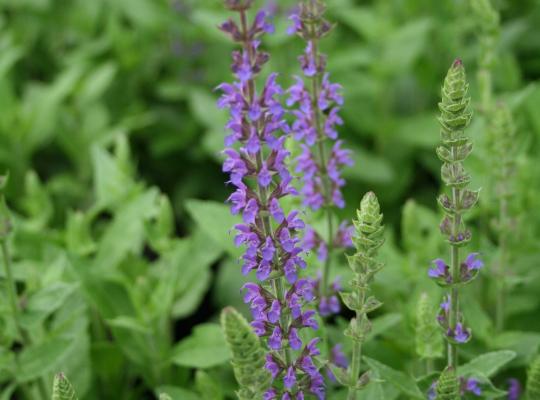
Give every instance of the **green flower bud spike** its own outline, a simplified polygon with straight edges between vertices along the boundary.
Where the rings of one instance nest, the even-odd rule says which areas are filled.
[[[417,303],[416,320],[416,325],[415,327],[416,333],[415,337],[416,341],[416,352],[421,358],[426,360],[426,370],[427,374],[433,370],[433,359],[441,357],[443,352],[443,342],[439,332],[439,329],[436,323],[436,312],[427,293],[422,293]]]
[[[454,368],[448,366],[441,374],[437,382],[436,387],[436,400],[460,400],[459,387],[459,382],[456,375]]]
[[[252,400],[261,398],[262,394],[269,386],[271,382],[271,374],[264,368],[265,362],[265,353],[258,338],[244,317],[232,307],[226,307],[221,314],[221,325],[225,335],[226,340],[232,352],[232,359],[231,363],[233,367],[235,376],[240,388],[237,395],[240,400]]]
[[[446,76],[442,90],[442,100],[439,104],[442,145],[437,148],[436,152],[442,162],[441,177],[446,186],[450,188],[450,195],[442,194],[438,200],[446,215],[441,224],[441,231],[446,236],[451,248],[450,276],[443,279],[437,278],[437,282],[443,286],[449,287],[449,303],[448,318],[445,322],[444,330],[452,333],[446,335],[448,342],[448,367],[457,368],[457,342],[464,343],[470,339],[470,330],[463,334],[462,316],[459,310],[459,288],[476,277],[481,264],[471,268],[466,276],[462,276],[462,260],[460,260],[460,248],[466,245],[471,239],[471,234],[463,222],[463,215],[475,205],[478,199],[479,192],[466,189],[471,179],[464,167],[464,162],[472,150],[472,142],[465,134],[465,130],[471,122],[472,114],[469,110],[470,98],[467,94],[469,86],[466,79],[465,69],[461,60],[457,59],[453,63]]]
[[[493,161],[491,168],[493,172],[492,179],[492,194],[497,205],[498,216],[495,228],[498,236],[499,258],[496,264],[496,283],[497,287],[496,312],[495,318],[498,331],[504,330],[504,315],[506,291],[506,284],[505,267],[511,264],[510,241],[512,236],[511,232],[515,229],[510,207],[510,203],[513,191],[513,177],[516,167],[515,163],[517,150],[516,130],[510,109],[502,102],[495,107],[489,131],[488,142]]]
[[[534,359],[531,365],[528,373],[527,384],[527,400],[540,400],[540,355]]]
[[[348,293],[342,292],[340,293],[344,303],[348,308],[356,313],[356,317],[352,319],[345,335],[350,337],[353,342],[353,351],[352,360],[349,370],[349,376],[346,381],[341,383],[349,387],[348,400],[355,400],[360,389],[369,383],[369,375],[365,374],[360,376],[361,365],[362,347],[371,328],[371,324],[366,314],[380,307],[382,303],[372,296],[367,297],[369,286],[377,272],[382,268],[382,264],[376,260],[377,252],[384,242],[383,232],[384,228],[382,224],[383,216],[380,212],[380,207],[376,196],[373,192],[369,192],[362,199],[359,210],[357,210],[357,220],[353,221],[355,232],[353,238],[353,242],[357,252],[348,258],[349,265],[355,275],[351,282],[352,292]]]
[[[75,391],[71,384],[68,380],[63,373],[60,373],[55,376],[53,384],[53,389],[52,400],[76,400],[78,399],[76,395]]]

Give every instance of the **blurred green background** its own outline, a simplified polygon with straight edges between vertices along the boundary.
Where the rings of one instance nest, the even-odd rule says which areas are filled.
[[[217,0],[0,0],[0,172],[11,173],[6,196],[16,226],[11,241],[15,273],[22,299],[25,328],[32,332],[31,351],[49,351],[41,364],[21,367],[11,365],[16,333],[8,314],[2,318],[0,381],[6,399],[22,385],[62,368],[72,373],[74,384],[89,398],[141,398],[159,387],[175,385],[176,398],[192,399],[193,369],[213,368],[227,360],[227,353],[210,365],[204,363],[205,355],[185,355],[185,350],[218,326],[212,322],[221,306],[240,303],[238,272],[233,256],[238,255],[227,232],[234,222],[223,204],[230,191],[220,165],[226,114],[215,107],[218,83],[233,80],[229,68],[232,45],[216,26],[230,15]],[[439,164],[434,151],[439,139],[436,117],[442,79],[455,57],[463,58],[470,82],[474,110],[480,99],[477,78],[480,47],[478,19],[467,0],[328,0],[328,19],[336,23],[335,32],[322,42],[332,80],[343,85],[345,104],[340,135],[354,152],[355,166],[344,171],[348,183],[344,191],[348,206],[340,215],[350,220],[363,193],[373,189],[380,199],[389,230],[390,243],[385,258],[394,267],[382,277],[379,297],[404,316],[393,320],[410,337],[393,334],[378,355],[392,365],[410,368],[413,308],[399,303],[412,291],[431,285],[425,278],[426,266],[444,246],[437,233],[439,221],[435,198],[440,189]],[[540,76],[540,1],[534,0],[493,0],[502,17],[492,72],[495,96],[507,101],[515,115],[519,144],[513,211],[521,220],[515,267],[520,293],[514,298],[510,325],[514,331],[540,331],[537,258],[540,223],[540,151],[540,88],[535,82]],[[484,118],[478,111],[470,132],[477,149],[468,164],[474,187],[483,187],[482,205],[471,222],[477,231],[475,246],[494,258],[496,238],[490,228],[495,206],[491,197],[493,158],[486,143]],[[255,1],[272,13],[277,32],[264,42],[272,58],[264,71],[280,71],[280,83],[286,87],[299,72],[297,57],[302,51],[301,41],[285,33],[293,0]],[[490,324],[480,318],[479,338],[485,340],[471,354],[497,346],[490,342]],[[474,308],[475,317],[489,318],[491,294],[485,282],[485,295]],[[224,393],[229,396],[234,386],[230,370],[224,367],[201,379],[227,375]],[[527,349],[522,350],[515,372],[522,378]],[[540,343],[538,335],[528,335],[529,350]],[[521,343],[525,336],[517,336],[502,342]],[[6,300],[0,301],[1,310],[7,310]],[[32,352],[25,359],[40,359]],[[129,384],[131,392],[121,392]]]

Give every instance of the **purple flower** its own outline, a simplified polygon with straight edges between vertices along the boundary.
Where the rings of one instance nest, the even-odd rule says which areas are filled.
[[[262,259],[266,261],[272,261],[273,258],[275,253],[275,248],[272,237],[267,237],[265,241],[265,243],[261,248]]]
[[[281,314],[281,306],[278,300],[274,300],[272,303],[270,308],[267,314],[268,321],[272,323],[275,323],[279,321]]]
[[[284,384],[284,386],[288,389],[292,388],[296,382],[296,375],[293,366],[290,366],[287,371],[285,375],[283,380]]]
[[[261,290],[260,286],[254,283],[247,283],[242,286],[241,290],[247,289],[244,295],[244,303],[252,302],[253,301],[257,299],[262,298],[261,294]]]
[[[470,253],[467,257],[464,263],[469,271],[474,270],[478,270],[482,268],[484,264],[478,257],[480,253]]]
[[[273,400],[277,399],[277,393],[276,389],[272,388],[270,388],[265,392],[263,396],[263,400]]]
[[[313,356],[321,355],[320,354],[320,352],[318,348],[317,349],[317,345],[320,340],[319,338],[313,338],[308,344],[305,349],[308,355]]]
[[[260,336],[264,336],[267,332],[266,327],[266,323],[263,321],[259,320],[255,320],[250,323],[250,324],[253,328],[254,332],[260,337]]]
[[[265,367],[272,375],[273,379],[275,379],[277,375],[281,372],[281,370],[279,366],[275,361],[272,355],[267,353],[266,358]]]
[[[249,223],[255,223],[255,219],[259,211],[259,208],[256,200],[254,199],[250,199],[247,203],[244,209],[243,218],[244,222]]]
[[[277,199],[276,198],[272,198],[269,205],[269,211],[271,215],[275,220],[277,223],[281,223],[285,218],[284,214],[281,208]]]
[[[445,296],[442,303],[440,305],[441,309],[445,311],[445,312],[449,312],[450,311],[451,301],[449,294],[448,296]]]
[[[479,397],[482,393],[482,391],[478,380],[474,378],[470,378],[466,380],[465,389],[465,390],[474,394]]]
[[[470,337],[470,333],[467,329],[463,327],[462,323],[457,323],[455,328],[453,332],[449,329],[449,336],[453,338],[456,342],[461,343],[465,343],[469,338]]]
[[[278,326],[276,326],[268,340],[268,344],[270,348],[274,350],[278,350],[281,348],[282,336],[281,328]]]
[[[318,328],[318,324],[317,321],[313,318],[316,314],[314,310],[309,310],[304,313],[301,316],[302,325],[306,327],[310,327],[315,330],[319,329]]]
[[[288,336],[289,342],[290,345],[293,350],[300,350],[302,346],[302,342],[298,336],[298,332],[296,328],[291,328]]]
[[[266,164],[263,164],[258,174],[258,181],[261,186],[265,188],[269,186],[272,180],[271,174],[270,173],[267,168]]]
[[[510,378],[507,382],[508,382],[508,395],[507,399],[510,400],[519,400],[522,390],[520,383],[517,379],[514,378]]]
[[[447,272],[448,268],[448,267],[442,259],[434,259],[432,263],[436,266],[434,267],[429,269],[428,274],[429,277],[434,278],[440,278],[445,276]]]

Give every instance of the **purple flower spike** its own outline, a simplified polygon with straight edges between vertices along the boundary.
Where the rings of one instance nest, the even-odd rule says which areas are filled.
[[[298,278],[299,270],[306,267],[299,238],[305,226],[298,211],[290,210],[287,215],[279,202],[283,197],[299,195],[293,183],[286,140],[289,135],[302,136],[314,143],[318,136],[310,124],[298,123],[292,131],[285,119],[285,111],[279,98],[284,92],[277,82],[277,74],[270,73],[260,88],[259,75],[270,56],[261,50],[261,36],[274,30],[265,12],[257,12],[250,25],[246,19],[252,1],[227,0],[228,9],[239,12],[240,25],[230,19],[219,28],[242,47],[232,53],[232,68],[236,81],[219,85],[220,96],[217,107],[229,110],[229,120],[226,125],[226,131],[223,170],[230,177],[228,182],[235,187],[228,199],[233,214],[241,214],[244,223],[235,226],[234,245],[244,247],[244,253],[241,257],[242,274],[254,274],[260,283],[247,283],[242,288],[244,302],[248,303],[254,320],[250,323],[254,332],[265,341],[269,349],[264,367],[272,374],[272,386],[263,395],[264,400],[290,399],[303,400],[305,391],[313,385],[312,379],[305,378],[301,366],[305,357],[318,353],[315,340],[304,347],[299,333],[304,326],[316,328],[315,312],[308,310],[308,303],[314,300],[314,289],[310,281]],[[303,113],[308,112],[311,103],[307,92],[300,84],[289,96],[302,104]],[[337,102],[336,88],[326,83],[325,96]],[[307,56],[305,68],[317,70],[321,61]],[[276,290],[270,281],[279,280],[283,289]],[[286,348],[289,356],[285,357]]]

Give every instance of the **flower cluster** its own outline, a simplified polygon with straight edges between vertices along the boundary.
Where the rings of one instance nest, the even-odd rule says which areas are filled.
[[[254,320],[251,324],[258,336],[267,338],[268,347],[272,350],[266,357],[266,367],[271,373],[274,380],[281,376],[284,387],[288,390],[298,387],[297,398],[302,398],[304,390],[311,392],[320,398],[324,398],[324,387],[322,377],[312,358],[320,354],[316,347],[318,339],[313,339],[302,349],[303,344],[299,336],[299,330],[306,327],[318,330],[318,324],[315,318],[315,311],[311,310],[303,311],[303,305],[314,300],[313,286],[308,279],[298,279],[286,293],[284,302],[277,298],[272,292],[257,284],[248,283],[242,288],[245,290],[244,301],[250,305]],[[294,362],[288,363],[286,358],[282,357],[278,351],[288,347],[293,350],[303,350]],[[265,399],[273,399],[277,394],[276,389],[272,389],[266,395]],[[286,311],[290,316],[289,322],[284,324],[282,318]],[[283,396],[290,396],[290,392],[286,392]]]
[[[443,330],[448,341],[459,343],[466,343],[470,339],[471,335],[471,330],[465,327],[462,320],[461,315],[458,315],[458,321],[452,329],[449,323],[449,317],[451,301],[451,297],[448,295],[443,301],[440,306],[440,310],[437,316],[437,320],[439,324]]]
[[[286,163],[289,154],[283,145],[290,128],[284,120],[285,112],[278,99],[283,92],[276,80],[276,74],[270,74],[261,91],[257,91],[256,77],[269,58],[268,54],[260,50],[260,36],[273,31],[272,25],[268,23],[264,12],[259,12],[250,26],[247,22],[247,11],[252,2],[245,0],[227,0],[229,8],[238,12],[240,17],[240,25],[230,19],[220,27],[235,41],[242,44],[242,50],[233,52],[232,70],[237,82],[221,84],[218,88],[222,93],[217,106],[230,109],[230,117],[227,128],[230,132],[225,141],[225,145],[223,171],[230,175],[230,182],[236,189],[229,198],[232,214],[242,214],[243,223],[236,225],[235,245],[245,245],[245,252],[242,257],[242,271],[245,275],[254,270],[260,283],[249,283],[245,285],[245,302],[249,303],[254,319],[251,325],[258,336],[265,338],[269,351],[265,356],[265,367],[272,374],[273,386],[265,392],[264,399],[304,399],[304,393],[314,394],[320,399],[324,399],[324,387],[323,378],[312,359],[320,353],[316,347],[318,339],[314,339],[304,345],[300,337],[299,330],[306,327],[318,329],[315,311],[306,309],[305,304],[314,300],[313,286],[310,281],[298,278],[298,268],[306,268],[302,257],[303,251],[298,234],[305,227],[296,210],[286,214],[279,203],[283,196],[298,194],[291,184],[292,179]],[[300,353],[295,359],[292,350]]]
[[[459,283],[463,285],[473,280],[484,265],[483,261],[478,258],[479,253],[471,253],[466,257],[465,261],[460,264],[459,279]],[[453,278],[450,270],[450,266],[445,263],[445,261],[439,258],[432,261],[434,266],[428,270],[429,277],[433,278],[440,286],[448,286],[453,284]]]
[[[306,250],[317,249],[318,259],[325,263],[321,284],[320,311],[327,314],[329,302],[335,294],[330,285],[328,278],[330,261],[328,252],[336,248],[351,247],[351,228],[342,223],[335,233],[330,207],[344,208],[345,204],[341,189],[346,184],[341,175],[342,168],[353,164],[350,151],[342,148],[343,142],[338,139],[337,127],[344,122],[338,114],[343,102],[340,85],[331,82],[326,67],[326,56],[319,52],[319,42],[333,27],[323,16],[325,9],[324,5],[317,0],[311,0],[303,3],[290,17],[292,23],[287,33],[299,35],[306,43],[305,52],[298,58],[304,77],[295,76],[295,82],[288,90],[287,106],[292,108],[294,119],[291,129],[295,139],[299,141],[301,150],[296,160],[296,171],[301,177],[302,183],[300,189],[303,205],[315,211],[326,207],[328,223],[328,238],[323,240],[313,229],[308,229],[304,238]],[[325,144],[328,140],[332,141],[331,145]]]

